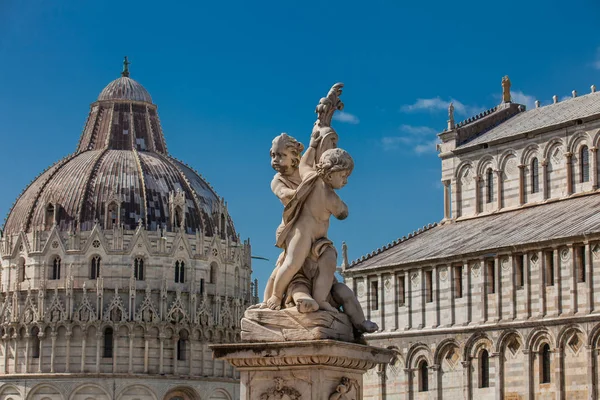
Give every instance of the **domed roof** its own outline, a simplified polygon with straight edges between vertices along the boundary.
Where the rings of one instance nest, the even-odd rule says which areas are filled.
[[[4,228],[6,234],[15,234],[21,231],[48,230],[55,225],[62,230],[76,229],[91,230],[96,223],[107,229],[115,225],[134,230],[140,222],[148,229],[164,228],[174,230],[181,226],[188,234],[199,230],[210,236],[219,233],[223,236],[236,237],[234,226],[227,214],[224,202],[204,179],[186,165],[168,155],[162,130],[156,109],[145,89],[127,76],[123,76],[107,86],[92,106],[76,152],[53,165],[36,178],[19,197],[7,218]],[[116,93],[119,86],[129,85],[132,81],[132,90]],[[123,75],[129,74],[126,62]]]
[[[129,62],[126,56],[123,63],[123,70],[121,74],[121,77],[109,83],[101,92],[97,100],[100,101],[122,100],[139,101],[153,103],[150,95],[144,87],[136,81],[130,78],[129,67]]]
[[[122,76],[108,84],[102,91],[98,97],[98,101],[117,100],[122,100],[141,101],[149,103],[153,103],[151,97],[144,87],[136,81],[126,76]]]

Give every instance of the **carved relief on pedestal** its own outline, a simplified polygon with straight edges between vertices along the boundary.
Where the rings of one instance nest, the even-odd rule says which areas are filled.
[[[260,400],[297,400],[301,399],[301,395],[296,389],[284,386],[284,380],[280,377],[274,377],[275,387],[271,388],[264,392],[260,396]]]
[[[340,382],[337,386],[335,391],[329,396],[329,400],[357,400],[357,392],[359,387],[358,382],[354,379],[343,377]],[[354,390],[354,393],[349,393]]]

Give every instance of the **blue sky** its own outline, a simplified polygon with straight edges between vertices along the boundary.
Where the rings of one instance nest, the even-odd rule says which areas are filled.
[[[345,113],[334,125],[340,136],[340,146],[352,153],[356,166],[347,187],[339,192],[351,209],[348,220],[331,222],[330,236],[338,245],[345,239],[352,260],[441,217],[443,199],[440,182],[440,162],[434,150],[435,135],[446,126],[448,100],[454,100],[458,120],[500,103],[501,76],[510,75],[514,99],[531,106],[536,98],[548,105],[553,95],[569,96],[573,89],[586,94],[593,83],[600,87],[600,4],[597,0],[500,2],[462,1],[326,1],[320,2],[276,1],[160,2],[148,1],[56,2],[4,0],[0,2],[0,213],[4,216],[20,191],[43,169],[74,150],[91,104],[105,85],[120,75],[122,56],[129,55],[132,77],[144,85],[158,106],[170,153],[199,170],[228,202],[231,215],[243,238],[251,237],[254,254],[270,258],[271,262],[254,261],[255,276],[264,282],[278,253],[274,245],[274,233],[283,209],[268,187],[272,176],[268,152],[272,138],[284,131],[307,144],[315,117],[313,108],[334,82],[344,82]]]

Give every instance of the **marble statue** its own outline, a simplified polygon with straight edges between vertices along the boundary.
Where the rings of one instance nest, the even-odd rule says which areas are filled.
[[[326,97],[321,99],[316,109],[318,116],[312,131],[309,148],[302,154],[304,146],[294,138],[284,133],[274,138],[270,152],[272,167],[277,171],[271,183],[271,189],[285,207],[282,222],[276,232],[276,245],[283,249],[265,289],[265,300],[258,308],[264,310],[294,309],[304,315],[299,318],[304,321],[328,318],[341,320],[344,314],[358,334],[378,330],[376,323],[366,320],[360,305],[351,290],[344,284],[336,280],[337,252],[332,242],[327,237],[331,215],[339,219],[345,219],[348,215],[348,207],[335,192],[346,184],[354,166],[353,158],[344,150],[337,147],[338,136],[331,124],[333,112],[344,107],[339,98],[343,84],[335,84]],[[252,309],[246,317],[248,326],[251,313],[257,319],[259,315]]]

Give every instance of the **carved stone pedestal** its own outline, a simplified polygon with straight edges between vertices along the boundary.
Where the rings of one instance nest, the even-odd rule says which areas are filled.
[[[241,377],[240,400],[277,400],[281,399],[302,400],[362,400],[363,386],[363,373],[379,364],[391,362],[393,351],[357,344],[328,340],[307,341],[226,344],[211,346],[214,358],[226,360],[239,370]]]

